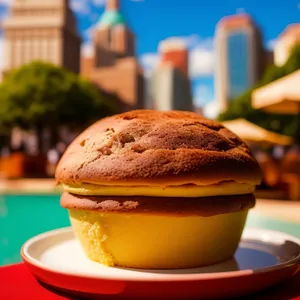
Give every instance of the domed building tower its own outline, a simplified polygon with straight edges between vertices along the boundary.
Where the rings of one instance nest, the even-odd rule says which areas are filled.
[[[112,63],[116,59],[124,57],[131,57],[135,55],[135,46],[134,39],[135,39],[133,35],[127,26],[125,20],[123,16],[119,10],[119,0],[111,0],[108,1],[106,10],[102,16],[96,27],[96,31],[94,37],[94,42],[96,63],[96,67],[100,67]]]
[[[94,53],[92,58],[82,58],[82,75],[89,78],[107,92],[115,94],[120,100],[119,107],[120,112],[142,107],[143,89],[143,77],[142,70],[135,56],[135,37],[128,27],[126,23],[125,19],[120,11],[120,4],[119,0],[108,0],[105,10],[95,28],[93,40],[93,45]]]

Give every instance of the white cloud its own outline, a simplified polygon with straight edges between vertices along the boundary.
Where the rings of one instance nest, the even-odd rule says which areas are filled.
[[[10,5],[13,1],[14,0],[0,0],[0,5]]]
[[[267,41],[267,45],[266,45],[268,50],[274,50],[275,47],[278,41],[276,38],[274,39],[270,39],[272,40]]]
[[[159,61],[159,55],[156,53],[145,53],[139,58],[140,62],[143,67],[145,71],[152,71],[157,65]]]
[[[81,48],[81,50],[82,56],[89,57],[93,56],[94,52],[94,49],[92,43],[88,42],[86,43],[84,43]]]
[[[185,44],[186,48],[190,50],[189,61],[189,72],[191,77],[194,78],[202,76],[212,75],[214,70],[214,61],[213,42],[213,38],[206,38],[204,39],[195,34],[187,36],[175,37],[171,37],[165,40],[168,41],[179,41]],[[141,56],[140,60],[145,70],[152,70],[156,66],[159,59],[158,53],[147,53]]]
[[[70,4],[73,11],[79,14],[87,15],[91,13],[93,8],[101,8],[105,6],[107,1],[108,0],[71,0]]]
[[[240,7],[236,9],[236,14],[242,14],[246,13],[246,12],[245,8],[241,7]]]
[[[192,49],[195,47],[200,46],[205,49],[212,49],[213,45],[213,39],[211,38],[206,38],[204,39],[199,36],[200,35],[194,34],[190,34],[192,35],[184,36],[172,36],[164,40],[165,41],[178,41],[183,42],[187,49]]]
[[[214,42],[213,37],[207,37],[209,38],[205,38],[199,39],[198,45],[197,43],[196,47],[199,48],[211,51],[213,50]]]
[[[211,119],[216,119],[219,114],[219,106],[217,102],[215,101],[213,101],[205,105],[203,112],[205,117]]]
[[[196,88],[194,96],[194,101],[197,107],[204,107],[210,100],[211,102],[211,97],[212,97],[210,89],[206,84],[198,84],[198,86]]]
[[[83,33],[87,40],[91,41],[93,37],[94,32],[97,26],[97,23],[93,25],[84,31]]]
[[[212,49],[210,50],[204,48],[200,46],[191,51],[190,53],[189,62],[189,73],[192,78],[209,75],[213,74],[214,68],[214,54]]]
[[[81,14],[86,15],[90,13],[89,2],[88,0],[71,0],[70,5],[72,10],[77,13]]]
[[[102,7],[106,5],[107,0],[92,0],[93,4],[98,7]]]
[[[196,34],[192,34],[188,36],[185,36],[179,37],[184,43],[185,44],[187,48],[191,48],[198,44],[200,40],[199,36]]]
[[[191,49],[189,60],[189,72],[191,77],[194,78],[202,76],[211,75],[213,74],[214,70],[214,66],[215,58],[214,60],[213,42],[213,38],[208,38],[202,39],[199,37],[197,45]]]
[[[189,73],[192,78],[195,78],[201,76],[211,75],[213,72],[214,60],[214,56],[212,51],[210,51],[202,49],[197,49],[192,51],[191,51],[190,55],[189,64]]]

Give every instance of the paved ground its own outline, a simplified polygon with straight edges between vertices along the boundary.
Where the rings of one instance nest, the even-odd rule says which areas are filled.
[[[0,193],[14,193],[12,194],[21,193],[30,193],[41,194],[39,193],[45,194],[52,193],[56,193],[60,191],[60,190],[59,186],[58,188],[54,179],[19,179],[17,180],[0,180]]]
[[[289,201],[273,200],[266,200],[258,199],[257,204],[255,208],[256,211],[264,215],[287,221],[295,222],[300,223],[300,202]]]
[[[60,188],[56,186],[55,179],[22,179],[18,180],[0,180],[0,193],[34,193],[39,194],[58,193],[60,192]],[[257,212],[270,217],[274,217],[278,219],[295,222],[300,222],[300,202],[287,201],[273,200],[264,200],[258,199],[255,209]]]

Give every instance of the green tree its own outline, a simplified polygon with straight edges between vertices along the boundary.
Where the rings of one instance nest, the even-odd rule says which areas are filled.
[[[33,62],[18,69],[7,75],[0,87],[0,129],[4,134],[10,131],[14,127],[19,127],[26,130],[31,129],[35,129],[39,137],[40,149],[42,149],[41,138],[42,131],[46,128],[50,129],[54,138],[60,125],[66,125],[81,128],[86,126],[97,119],[112,114],[114,110],[108,99],[91,83],[64,69],[48,63],[40,62]]]
[[[300,46],[295,46],[292,51],[290,56],[286,63],[282,66],[278,66],[272,65],[268,67],[261,80],[252,88],[231,102],[230,103],[227,111],[219,115],[218,120],[221,121],[230,120],[238,118],[244,118],[264,128],[283,134],[292,136],[295,138],[299,139],[297,132],[297,126],[300,116],[281,115],[266,113],[260,110],[257,110],[252,107],[252,92],[256,89],[270,83],[291,73],[300,69]]]

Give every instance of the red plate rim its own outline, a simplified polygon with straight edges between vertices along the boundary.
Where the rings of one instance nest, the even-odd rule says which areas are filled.
[[[105,275],[98,275],[100,276],[60,271],[54,268],[48,267],[41,263],[36,259],[31,257],[26,253],[26,249],[36,240],[44,238],[52,234],[56,234],[71,231],[71,227],[67,227],[46,232],[33,237],[23,244],[21,251],[21,256],[24,262],[37,268],[54,274],[58,274],[73,277],[77,277],[96,280],[125,281],[140,282],[155,282],[178,281],[188,281],[213,280],[227,278],[241,277],[250,276],[259,273],[267,273],[294,268],[300,270],[300,253],[294,258],[286,262],[280,263],[276,265],[254,270],[246,270],[222,272],[195,274],[153,274],[153,278],[140,278],[137,273],[137,277],[117,276],[109,274]],[[279,235],[286,240],[289,240],[294,242],[300,246],[300,239],[289,234],[276,231],[256,228],[249,229],[268,234],[275,234]]]

